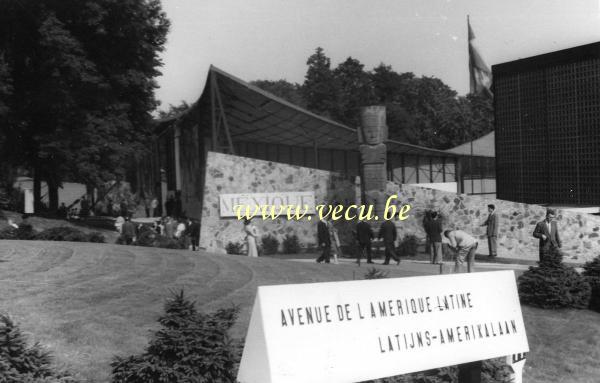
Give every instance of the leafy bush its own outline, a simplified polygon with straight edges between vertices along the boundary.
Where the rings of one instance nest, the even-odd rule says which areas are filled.
[[[227,254],[239,255],[243,255],[243,244],[240,242],[229,242],[226,246],[226,250]]]
[[[175,249],[185,249],[185,243],[182,241],[178,239],[174,238],[170,238],[160,235],[156,235],[156,238],[154,242],[154,247],[160,248]]]
[[[279,246],[279,240],[274,236],[270,234],[266,235],[264,235],[261,237],[263,253],[266,255],[270,255],[275,254],[278,252]]]
[[[286,254],[296,254],[300,252],[301,248],[300,242],[298,236],[294,234],[295,235],[288,235],[290,234],[286,235],[283,241],[283,252]]]
[[[591,288],[586,278],[573,269],[562,264],[562,254],[558,251],[553,251],[545,257],[540,263],[539,267],[531,267],[518,278],[518,289],[521,302],[527,304],[543,308],[587,308],[590,300]]]
[[[403,257],[411,257],[417,255],[418,244],[418,240],[416,236],[412,235],[408,235],[403,238],[398,247],[398,254]]]
[[[56,227],[47,229],[37,233],[33,239],[39,240],[58,241],[85,242],[105,243],[105,239],[104,236],[97,232],[87,233],[71,227],[64,226],[60,227]]]
[[[0,231],[0,239],[26,240],[34,239],[35,233],[31,225],[27,224],[22,224],[17,228],[9,227],[4,229]]]
[[[585,263],[583,267],[584,270],[583,275],[587,276],[591,276],[600,277],[600,256],[596,256],[592,261]]]
[[[584,269],[583,275],[585,275],[587,280],[591,287],[591,296],[589,306],[590,309],[600,312],[600,255],[591,261],[586,263],[583,267]]]
[[[450,383],[457,382],[458,376],[458,366],[449,366],[440,368],[380,379],[368,382],[373,383]],[[509,383],[514,381],[511,378],[511,367],[501,358],[496,359],[484,360],[482,363],[481,373],[482,383]]]
[[[113,383],[159,383],[198,382],[232,383],[236,381],[235,373],[239,354],[239,346],[229,338],[228,332],[236,320],[238,312],[237,308],[222,309],[212,314],[199,313],[192,302],[181,292],[175,294],[165,303],[165,313],[158,321],[162,327],[153,334],[145,353],[122,358],[116,356],[111,364]]]
[[[368,270],[363,277],[366,279],[380,279],[387,278],[389,273],[386,271],[379,270],[373,267],[369,269]]]
[[[51,366],[52,359],[51,354],[43,349],[41,345],[36,343],[31,346],[27,346],[27,341],[25,337],[9,316],[0,314],[0,382],[5,383],[19,383],[28,382],[32,383],[55,382],[77,382],[65,372],[61,371],[57,371]]]
[[[135,245],[139,246],[148,247],[154,247],[156,241],[159,236],[153,229],[147,226],[143,225],[140,229],[138,235],[136,239]]]

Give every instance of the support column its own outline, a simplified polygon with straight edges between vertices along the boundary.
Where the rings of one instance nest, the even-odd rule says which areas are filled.
[[[174,146],[175,178],[176,190],[179,191],[181,190],[181,178],[180,145],[180,141],[181,131],[179,126],[175,126],[174,133]]]

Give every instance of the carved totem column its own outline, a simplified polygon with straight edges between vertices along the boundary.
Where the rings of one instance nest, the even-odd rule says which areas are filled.
[[[387,178],[387,148],[385,144],[388,136],[388,129],[386,123],[386,111],[385,106],[368,106],[361,109],[361,125],[358,130],[359,140],[359,149],[361,156],[361,182],[362,202],[366,205],[373,205],[374,214],[382,221],[385,205],[385,193]]]

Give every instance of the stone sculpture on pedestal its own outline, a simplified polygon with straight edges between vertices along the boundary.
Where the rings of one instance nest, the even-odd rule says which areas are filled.
[[[361,109],[361,125],[358,130],[359,148],[361,156],[361,188],[363,204],[373,206],[374,215],[382,220],[385,206],[385,193],[387,178],[387,170],[386,166],[387,156],[387,149],[385,142],[388,136],[388,129],[386,123],[386,111],[385,106],[369,106]]]

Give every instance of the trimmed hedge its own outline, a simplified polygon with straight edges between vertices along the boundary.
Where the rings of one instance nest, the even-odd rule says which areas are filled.
[[[562,254],[558,251],[553,251],[545,257],[538,267],[531,267],[518,278],[518,289],[521,302],[527,304],[538,307],[554,309],[555,308],[587,308],[590,302],[591,288],[586,278],[573,269],[562,264]]]
[[[290,235],[286,235],[283,241],[283,250],[284,254],[297,254],[300,252],[301,248],[300,242],[298,236],[294,234]]]
[[[0,239],[34,240],[59,241],[86,242],[105,243],[105,238],[100,232],[93,232],[87,233],[71,227],[65,226],[51,228],[38,232],[34,231],[31,225],[27,224],[23,224],[17,229],[11,227],[0,231]]]
[[[404,257],[411,257],[417,255],[418,247],[418,240],[416,236],[412,235],[406,235],[402,240],[399,245],[397,249],[399,256]]]
[[[226,250],[227,254],[238,255],[244,255],[243,250],[243,244],[240,242],[229,242],[226,246]]]
[[[262,246],[262,250],[265,255],[270,255],[275,254],[278,252],[279,246],[279,240],[274,236],[270,234],[266,234],[268,235],[263,235],[261,238]]]
[[[38,240],[59,241],[86,242],[104,243],[106,238],[97,232],[86,233],[77,229],[69,227],[55,227],[44,230],[35,235],[34,239]]]

